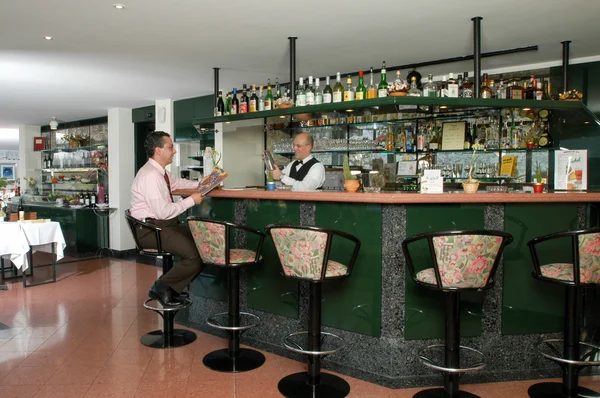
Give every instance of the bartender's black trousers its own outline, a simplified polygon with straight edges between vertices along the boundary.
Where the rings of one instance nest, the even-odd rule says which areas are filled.
[[[197,274],[201,272],[203,265],[196,245],[188,227],[180,226],[177,218],[169,220],[153,220],[148,222],[162,229],[160,234],[162,250],[168,252],[181,258],[180,262],[174,264],[171,270],[162,276],[161,280],[177,292],[181,293],[186,286],[194,279]],[[155,233],[147,229],[136,229],[140,243],[145,248],[156,248],[156,242]]]

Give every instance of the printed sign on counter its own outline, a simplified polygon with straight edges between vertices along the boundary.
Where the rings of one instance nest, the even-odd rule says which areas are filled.
[[[441,170],[437,169],[438,170],[424,170],[424,174],[421,178],[420,193],[443,193],[443,179],[441,175]]]
[[[554,184],[555,190],[573,190],[580,191],[587,190],[587,150],[564,150],[564,151],[555,151],[555,177]]]

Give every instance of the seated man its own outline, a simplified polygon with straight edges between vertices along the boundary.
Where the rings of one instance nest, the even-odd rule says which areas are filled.
[[[272,172],[272,175],[275,180],[280,180],[285,185],[291,186],[293,191],[311,191],[321,187],[325,181],[325,168],[320,162],[311,155],[313,144],[313,139],[311,135],[307,133],[300,133],[295,136],[294,140],[293,149],[297,160],[288,164],[282,171],[275,164],[275,168]]]
[[[202,269],[202,263],[193,238],[189,229],[178,224],[178,215],[202,201],[202,196],[198,191],[180,202],[173,202],[172,191],[178,189],[195,189],[199,186],[197,182],[176,178],[164,168],[171,163],[176,152],[169,134],[161,131],[154,131],[147,136],[144,143],[145,150],[149,158],[147,162],[138,172],[132,184],[131,199],[131,215],[135,218],[153,224],[162,229],[161,236],[162,250],[181,257],[181,262],[174,265],[172,269],[157,280],[149,291],[149,297],[157,300],[166,307],[183,303],[180,295],[182,291]],[[140,243],[145,248],[156,248],[155,234],[147,229],[136,229]]]

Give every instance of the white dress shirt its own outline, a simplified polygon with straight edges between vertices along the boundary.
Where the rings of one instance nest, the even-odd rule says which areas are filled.
[[[302,181],[291,178],[289,175],[294,162],[290,162],[282,171],[283,175],[280,179],[283,184],[290,186],[292,186],[292,191],[312,191],[322,186],[325,180],[325,169],[322,163],[319,162],[314,164],[309,170],[307,174]],[[310,155],[303,160],[304,163],[312,159],[313,155]],[[300,169],[303,165],[297,163],[296,171]]]

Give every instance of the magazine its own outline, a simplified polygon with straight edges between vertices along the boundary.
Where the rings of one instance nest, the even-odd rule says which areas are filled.
[[[222,169],[218,167],[215,167],[212,172],[201,180],[199,184],[198,189],[203,196],[204,196],[208,193],[215,188],[220,185],[223,180],[228,177],[228,174]]]

